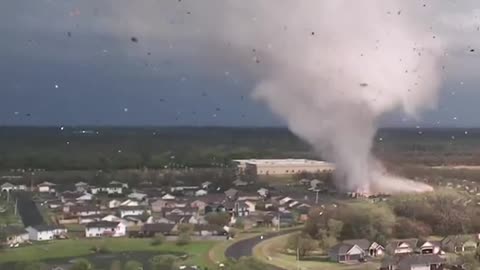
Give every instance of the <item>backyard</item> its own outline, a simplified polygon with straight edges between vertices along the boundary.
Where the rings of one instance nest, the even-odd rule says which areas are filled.
[[[91,255],[94,253],[93,248],[101,249],[106,253],[113,254],[123,252],[144,252],[153,254],[158,253],[186,254],[189,257],[185,263],[196,265],[209,265],[208,252],[215,242],[210,241],[197,241],[186,245],[180,246],[172,242],[166,242],[160,245],[155,246],[151,244],[151,239],[111,238],[109,239],[83,239],[73,240],[75,239],[53,241],[38,243],[28,246],[12,249],[3,250],[0,257],[0,264],[9,262],[30,261],[39,261],[59,259],[66,259]]]

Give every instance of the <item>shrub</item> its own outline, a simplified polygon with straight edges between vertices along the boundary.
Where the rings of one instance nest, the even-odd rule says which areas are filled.
[[[153,246],[157,246],[162,245],[165,241],[165,236],[162,234],[157,235],[152,241],[151,244]]]

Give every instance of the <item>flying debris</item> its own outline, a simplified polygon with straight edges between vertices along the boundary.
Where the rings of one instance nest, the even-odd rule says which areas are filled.
[[[362,87],[366,87],[369,85],[366,83],[360,83],[359,85]]]
[[[135,43],[139,42],[137,41],[139,40],[135,37],[131,37],[131,41]]]
[[[67,33],[68,38],[69,37],[73,36],[72,35],[70,31],[68,32]]]

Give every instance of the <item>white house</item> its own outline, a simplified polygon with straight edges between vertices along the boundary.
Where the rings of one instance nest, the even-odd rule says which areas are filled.
[[[33,241],[39,241],[52,240],[59,236],[64,235],[67,233],[67,229],[63,227],[54,226],[48,225],[38,225],[36,226],[31,226],[26,228],[26,232],[27,231],[29,235],[29,239]]]
[[[140,201],[144,200],[147,196],[148,195],[143,193],[137,192],[133,192],[127,196],[128,198],[133,199]]]
[[[100,220],[106,221],[115,222],[121,222],[125,224],[125,220],[121,218],[114,215],[108,215],[104,217]]]
[[[87,191],[87,190],[89,187],[90,186],[86,183],[81,181],[75,184],[76,191],[81,192]]]
[[[50,182],[44,181],[46,182],[41,183],[38,185],[37,186],[39,192],[53,192],[55,191],[54,186],[56,185]]]
[[[13,190],[16,190],[17,188],[16,186],[8,182],[6,182],[0,186],[1,192],[9,192]]]
[[[201,184],[202,189],[208,189],[210,186],[211,184],[212,186],[212,182],[208,181],[206,181]]]
[[[127,183],[116,181],[112,181],[108,184],[111,185],[118,185],[122,187],[127,189],[129,186]]]
[[[111,208],[116,208],[120,206],[121,205],[121,201],[114,199],[112,201],[111,199],[108,203],[108,207]]]
[[[70,206],[67,212],[75,216],[85,216],[96,215],[101,213],[101,210],[98,208],[94,206],[83,206],[79,205],[81,206]]]
[[[29,235],[27,231],[24,228],[15,226],[7,226],[1,229],[5,232],[6,240],[5,238],[6,242],[8,245],[13,245],[21,243],[23,243],[29,240]]]
[[[203,189],[198,189],[200,190],[195,191],[194,195],[198,197],[200,196],[204,196],[208,194],[208,193],[207,191]]]
[[[257,192],[260,196],[264,197],[268,197],[267,196],[269,192],[269,190],[265,188],[261,188],[257,190]]]
[[[121,222],[99,221],[97,222],[93,222],[86,224],[85,231],[85,235],[87,238],[92,237],[106,237],[104,236],[113,237],[121,237],[126,235],[126,226]]]
[[[120,203],[120,206],[139,206],[139,202],[135,200],[129,199],[126,200]]]
[[[143,214],[146,212],[144,208],[142,207],[120,207],[119,209],[120,215],[123,219],[124,216],[138,216]]]
[[[76,198],[77,201],[89,201],[93,199],[93,195],[88,193],[86,193]]]
[[[163,195],[161,198],[161,199],[166,200],[174,200],[176,197],[172,195],[167,193],[168,194]]]
[[[123,186],[121,185],[110,185],[112,186],[102,187],[91,187],[90,189],[92,194],[94,194],[94,195],[99,193],[102,192],[109,194],[122,194],[123,192]]]

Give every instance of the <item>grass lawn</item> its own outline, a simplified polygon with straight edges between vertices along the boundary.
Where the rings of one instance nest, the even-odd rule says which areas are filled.
[[[48,259],[53,259],[84,256],[92,253],[91,248],[96,246],[108,248],[112,252],[135,251],[153,251],[186,253],[190,255],[188,263],[203,265],[209,264],[208,256],[208,252],[215,242],[211,241],[196,241],[184,246],[179,246],[172,242],[167,242],[158,246],[151,246],[151,239],[111,238],[109,239],[78,239],[59,240],[40,243],[14,249],[5,249],[0,255],[0,263],[19,261],[36,261]]]
[[[300,269],[309,270],[319,269],[326,270],[350,270],[359,269],[363,270],[378,269],[378,263],[370,262],[361,264],[349,265],[330,262],[325,257],[317,257],[307,260],[296,261],[296,256],[286,254],[281,252],[290,234],[288,234],[266,240],[254,247],[253,253],[255,258],[262,262],[283,268],[289,270],[296,270]]]

